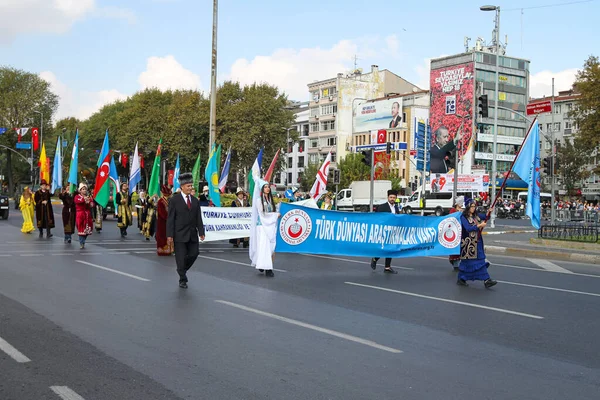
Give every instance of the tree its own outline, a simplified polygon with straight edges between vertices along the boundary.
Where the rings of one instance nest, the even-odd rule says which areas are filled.
[[[598,149],[600,146],[600,113],[597,111],[600,110],[600,59],[596,56],[590,56],[585,62],[582,70],[578,71],[574,85],[575,91],[581,93],[577,101],[577,106],[570,112],[570,116],[575,119],[576,124],[579,128],[578,136],[587,149]]]
[[[7,132],[0,136],[0,144],[14,150],[17,139],[17,135],[13,128],[38,126],[42,131],[48,131],[51,126],[52,118],[58,107],[58,96],[50,91],[50,84],[35,74],[9,67],[0,67],[0,126],[8,128]],[[13,175],[12,154],[11,150],[6,150],[7,175],[10,193],[13,193],[14,179]],[[44,115],[43,128],[41,124],[41,117],[40,113]]]
[[[575,195],[576,189],[580,184],[582,180],[590,176],[591,172],[587,167],[591,159],[589,148],[582,143],[580,137],[573,140],[565,139],[565,145],[557,147],[557,160],[559,168],[557,172],[562,176],[568,195]]]
[[[347,155],[339,161],[338,165],[341,173],[340,186],[342,188],[348,188],[351,182],[358,181],[370,180],[370,168],[363,163],[364,155],[356,153],[352,153]]]
[[[314,163],[308,163],[303,172],[299,176],[299,187],[301,191],[307,192],[311,189],[316,179],[317,173],[321,165]],[[288,186],[294,186],[295,182],[288,182]]]

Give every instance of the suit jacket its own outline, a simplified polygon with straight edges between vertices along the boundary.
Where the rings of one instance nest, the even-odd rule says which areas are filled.
[[[205,232],[201,212],[201,208],[198,199],[190,195],[191,209],[189,209],[182,195],[177,192],[169,201],[167,221],[167,237],[172,237],[174,242],[199,242],[199,236],[204,236]]]
[[[447,173],[449,169],[445,159],[447,153],[452,151],[456,149],[456,145],[452,139],[444,147],[440,148],[436,145],[432,146],[429,151],[430,153],[430,173]]]
[[[392,211],[391,209],[388,201],[386,201],[386,202],[377,206],[376,212],[382,212],[391,213]],[[395,212],[396,214],[400,214],[400,211],[397,204],[396,203],[394,204]]]
[[[398,115],[390,121],[389,126],[389,128],[395,128],[399,126],[402,121],[402,117],[400,114]]]

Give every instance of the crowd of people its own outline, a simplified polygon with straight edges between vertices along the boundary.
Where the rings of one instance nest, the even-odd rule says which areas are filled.
[[[127,237],[129,228],[133,225],[133,209],[137,210],[137,227],[141,235],[148,241],[154,236],[158,257],[175,255],[180,288],[187,288],[188,280],[187,273],[198,256],[200,240],[204,240],[205,232],[202,218],[201,207],[213,206],[208,193],[208,187],[204,187],[201,195],[196,197],[191,173],[184,173],[179,176],[179,188],[174,194],[171,187],[162,184],[159,195],[149,196],[143,189],[132,195],[127,183],[122,183],[115,196],[117,225],[122,238]],[[248,192],[241,188],[236,189],[236,196],[229,207],[252,207],[252,219],[249,237],[233,239],[229,242],[235,247],[249,247],[249,254],[253,267],[268,277],[274,277],[274,260],[279,212],[269,182],[258,180],[250,204]],[[477,199],[458,198],[451,212],[461,211],[462,238],[459,253],[448,259],[458,273],[457,285],[468,286],[467,281],[481,280],[488,289],[497,283],[490,278],[488,271],[489,264],[485,256],[482,233],[486,225],[487,215],[477,214]],[[92,198],[90,189],[86,183],[81,183],[73,194],[65,187],[58,196],[63,203],[62,218],[65,244],[71,244],[73,234],[78,234],[80,248],[84,250],[87,238],[95,230],[101,232],[103,210]],[[25,188],[19,204],[23,217],[22,233],[29,234],[35,231],[34,218],[40,238],[53,236],[51,231],[55,226],[51,197],[47,182],[42,180],[39,190],[33,194],[29,188]],[[378,206],[377,212],[400,214],[396,191],[389,190],[388,201]],[[317,207],[323,210],[335,210],[333,193],[327,192],[319,200]],[[391,265],[392,258],[385,258],[384,273],[397,274]],[[293,202],[304,200],[304,196],[296,190],[288,201]],[[379,257],[372,257],[371,268],[376,270]]]

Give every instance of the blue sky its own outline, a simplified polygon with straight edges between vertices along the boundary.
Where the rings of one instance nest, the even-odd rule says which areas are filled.
[[[368,71],[372,63],[388,69],[418,85],[427,86],[428,59],[463,51],[463,37],[491,39],[494,13],[479,11],[480,1],[445,2],[424,0],[416,2],[375,2],[364,0],[257,0],[251,1],[221,0],[219,12],[219,80],[234,79],[242,82],[265,81],[278,85],[297,100],[308,100],[306,84],[314,80],[328,78],[352,68],[354,55],[358,55],[358,66]],[[122,98],[148,86],[163,88],[198,88],[205,91],[209,86],[212,7],[212,0],[0,0],[0,63],[38,73],[52,83],[54,89],[61,97],[60,117],[71,115],[86,117],[107,102]],[[571,3],[575,0],[501,1],[501,37],[508,35],[508,55],[531,59],[532,95],[550,94],[551,77],[555,76],[558,89],[568,89],[576,71],[590,54],[600,55],[600,40],[597,18],[600,13],[600,0],[554,7],[528,8],[559,3]]]

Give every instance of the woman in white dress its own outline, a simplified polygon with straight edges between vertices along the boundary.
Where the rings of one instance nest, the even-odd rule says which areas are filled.
[[[277,232],[277,225],[279,214],[276,209],[268,182],[259,179],[255,186],[252,204],[252,219],[250,235],[250,258],[253,266],[268,277],[274,277],[273,268],[273,263]]]

